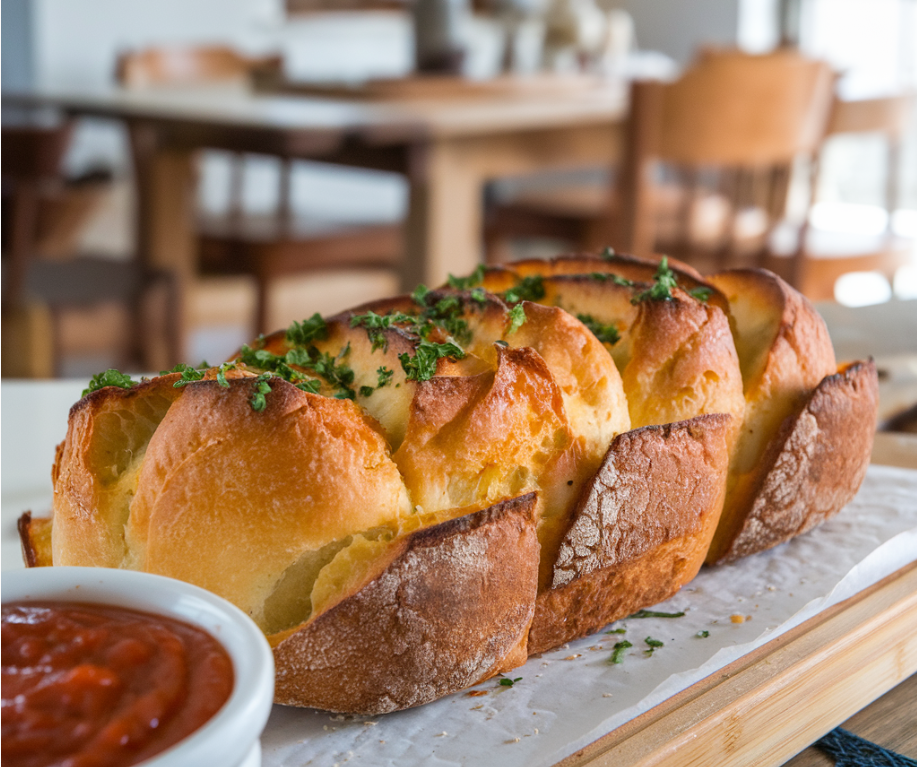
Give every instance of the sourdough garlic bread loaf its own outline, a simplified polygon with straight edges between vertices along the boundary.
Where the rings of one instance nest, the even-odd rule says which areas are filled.
[[[767,272],[726,272],[706,282],[690,268],[621,257],[574,256],[483,270],[442,287],[368,304],[326,319],[316,316],[248,345],[218,368],[182,367],[138,384],[109,370],[71,410],[67,433],[55,459],[53,517],[19,520],[27,565],[85,565],[137,569],[184,579],[224,596],[252,616],[274,646],[278,703],[373,715],[418,705],[511,670],[533,653],[550,649],[673,595],[706,561],[726,561],[775,545],[835,513],[856,491],[868,460],[876,406],[876,374],[872,363],[856,363],[837,372],[824,325],[804,299]]]

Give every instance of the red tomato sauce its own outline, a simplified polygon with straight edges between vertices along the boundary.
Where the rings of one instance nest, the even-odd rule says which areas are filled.
[[[183,739],[211,718],[229,697],[233,686],[233,665],[224,648],[206,632],[176,620],[116,607],[84,604],[29,602],[2,606],[2,761],[4,767],[37,767],[64,763],[70,767],[123,767],[145,760]]]

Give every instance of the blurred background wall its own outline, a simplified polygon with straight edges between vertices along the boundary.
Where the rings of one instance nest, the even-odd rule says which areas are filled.
[[[112,83],[117,53],[153,45],[223,43],[252,54],[280,53],[290,76],[321,80],[352,80],[403,75],[412,69],[413,31],[408,13],[388,12],[300,14],[290,13],[284,0],[10,0],[3,0],[2,51],[2,85],[4,90],[51,82],[57,87],[99,87]],[[766,51],[789,37],[808,53],[829,59],[844,76],[841,87],[847,96],[877,94],[917,84],[917,0],[595,0],[602,8],[623,8],[633,17],[637,47],[679,65],[686,65],[701,45],[738,46],[750,51]],[[66,159],[67,172],[74,176],[100,171],[116,179],[81,235],[84,249],[115,255],[132,251],[130,161],[123,127],[110,121],[82,120]],[[401,221],[407,208],[407,183],[397,175],[299,162],[294,169],[292,207],[328,221]],[[881,162],[881,147],[875,142],[856,140],[831,149],[845,157],[823,174],[820,198],[837,204],[835,219],[845,226],[875,227],[870,212],[884,191],[882,175],[870,172]],[[467,22],[467,73],[480,78],[495,73],[501,60],[501,36],[492,20],[476,16]],[[244,206],[247,211],[271,210],[276,204],[278,164],[273,158],[249,157],[244,170]],[[218,212],[228,204],[229,157],[207,151],[200,159],[199,203],[203,209]],[[917,140],[904,146],[901,208],[896,225],[904,231],[917,233]],[[323,312],[336,310],[340,292],[322,290],[312,296],[291,292],[292,312],[305,302],[315,301],[314,309]],[[210,356],[208,344],[221,348],[245,339],[246,328],[214,329],[215,337],[201,341],[200,356]],[[521,58],[521,68],[536,66],[536,55]],[[289,322],[286,314],[279,313],[276,326]],[[390,287],[376,284],[372,290],[387,291]]]

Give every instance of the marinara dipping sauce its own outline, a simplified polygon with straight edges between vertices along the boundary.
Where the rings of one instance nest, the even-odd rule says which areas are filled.
[[[142,761],[175,744],[210,719],[227,700],[233,688],[233,666],[225,649],[205,631],[166,617],[101,605],[46,602],[21,602],[2,606],[2,759],[4,767],[60,765],[71,767],[122,767]]]

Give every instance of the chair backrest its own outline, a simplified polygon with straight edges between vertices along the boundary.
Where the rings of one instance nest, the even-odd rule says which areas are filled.
[[[3,183],[3,248],[4,271],[2,302],[4,312],[16,310],[24,306],[26,277],[30,259],[35,255],[38,233],[41,197],[46,192],[59,187],[63,179],[61,165],[63,156],[69,144],[72,124],[64,123],[53,127],[29,126],[3,126],[2,131],[2,157],[0,161]]]
[[[895,141],[900,141],[911,124],[917,104],[917,92],[908,92],[876,98],[849,100],[838,97],[834,100],[826,132],[828,136],[855,133],[879,133]]]
[[[25,181],[39,183],[61,179],[61,166],[64,154],[68,148],[72,130],[72,124],[68,122],[51,127],[11,125],[2,127],[2,157],[0,161],[3,179],[15,182]]]
[[[653,183],[660,161],[677,170],[674,176],[684,188],[680,193],[680,234],[669,233],[672,243],[687,240],[692,201],[697,199],[699,182],[715,178],[716,194],[729,206],[727,234],[717,242],[721,254],[734,249],[732,226],[736,214],[747,205],[758,206],[769,220],[777,217],[785,206],[790,168],[797,156],[813,157],[825,134],[835,78],[828,64],[783,51],[764,55],[751,55],[735,52],[705,55],[679,79],[671,83],[637,82],[632,85],[630,118],[627,133],[628,152],[620,181],[620,244],[637,255],[651,255],[656,251]],[[690,261],[690,253],[683,251],[670,254]]]
[[[756,56],[725,55],[710,57],[700,62],[677,81],[663,85],[658,150],[661,159],[698,165],[739,165],[770,164],[790,161],[799,153],[814,152],[822,141],[833,90],[834,76],[828,64],[789,53],[775,53]]]
[[[189,85],[227,81],[244,81],[256,70],[272,70],[280,68],[281,59],[275,56],[257,57],[246,56],[227,46],[202,46],[198,47],[156,47],[119,54],[116,65],[116,80],[125,87],[140,87],[162,85]]]

